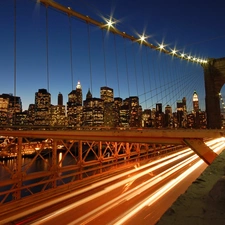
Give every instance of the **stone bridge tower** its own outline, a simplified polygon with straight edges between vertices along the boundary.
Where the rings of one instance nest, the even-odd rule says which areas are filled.
[[[205,102],[206,102],[207,124],[207,128],[210,129],[220,129],[221,127],[221,121],[220,102],[220,98],[219,94],[223,85],[224,85],[225,81],[225,58],[221,58],[217,59],[208,59],[208,63],[203,65],[204,71],[205,87],[206,97]]]

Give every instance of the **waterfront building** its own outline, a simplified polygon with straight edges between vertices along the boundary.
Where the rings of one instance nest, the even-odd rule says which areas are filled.
[[[155,123],[154,127],[157,128],[162,128],[164,125],[164,113],[162,111],[162,103],[157,103],[156,106],[155,119]]]
[[[78,81],[76,88],[76,90],[72,90],[68,95],[67,109],[68,125],[71,127],[80,127],[82,123],[83,112],[82,101],[82,88],[80,82]]]
[[[62,93],[59,92],[58,97],[58,106],[62,106],[63,104],[63,97]]]
[[[124,104],[120,107],[119,112],[120,121],[119,126],[122,127],[129,127],[130,116],[129,111],[129,106],[128,104]]]
[[[22,112],[22,105],[21,98],[17,96],[13,96],[12,94],[3,94],[0,96],[1,100],[1,108],[0,110],[3,117],[1,121],[4,123],[7,121],[7,125],[9,125],[11,126],[15,124],[15,119],[16,121],[15,114],[18,113]],[[6,110],[6,106],[7,108],[7,115],[5,114]],[[6,118],[5,116],[7,116],[7,120]]]
[[[199,104],[198,95],[196,91],[194,91],[193,96],[193,110],[194,112],[198,112],[199,110]]]
[[[29,106],[27,112],[27,124],[31,126],[34,125],[35,119],[35,108],[36,110],[35,104],[29,104]]]
[[[6,98],[2,95],[0,95],[0,125],[8,125],[8,112],[9,102],[9,98]]]
[[[169,105],[168,104],[165,108],[165,115],[164,119],[165,117],[164,125],[165,127],[172,128],[173,126],[173,122],[172,111],[172,107]]]
[[[100,96],[103,101],[103,121],[104,127],[114,127],[114,98],[113,89],[105,86],[100,88]]]
[[[65,105],[52,105],[51,108],[51,120],[50,125],[52,126],[56,126],[63,127],[68,125],[67,122],[65,112]]]
[[[113,127],[117,127],[120,126],[120,107],[122,106],[123,102],[122,98],[118,97],[115,97],[114,99],[113,110],[114,114],[113,123],[114,124]]]
[[[51,94],[45,89],[39,89],[38,92],[35,93],[35,118],[34,125],[43,126],[49,126],[50,124],[50,117],[51,99]]]
[[[142,127],[151,127],[151,109],[145,109],[142,114]]]
[[[184,96],[181,102],[179,99],[177,102],[177,123],[175,127],[181,128],[182,127],[186,127],[187,125],[187,114],[186,99]]]
[[[103,87],[101,87],[100,90],[100,98],[105,102],[113,102],[114,100],[114,98],[113,89],[109,87],[105,86]]]
[[[187,115],[187,128],[194,128],[195,124],[195,114],[194,113],[190,113],[188,114]]]

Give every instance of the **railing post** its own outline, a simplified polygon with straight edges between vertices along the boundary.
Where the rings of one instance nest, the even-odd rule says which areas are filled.
[[[117,168],[118,160],[118,143],[116,142],[114,142],[114,153],[115,165]]]
[[[79,169],[80,174],[79,175],[79,176],[80,181],[83,177],[82,173],[83,169],[82,167],[83,165],[82,149],[82,142],[83,141],[79,140],[78,145],[78,161],[79,163],[78,164],[80,168]]]
[[[52,165],[51,169],[53,181],[52,182],[52,188],[56,188],[57,186],[57,179],[58,175],[57,168],[57,142],[54,138],[52,146]]]
[[[100,171],[98,172],[102,173],[102,162],[103,158],[102,153],[102,141],[99,141],[98,150],[98,154],[100,165]]]
[[[126,142],[126,155],[127,157],[125,158],[128,158],[128,162],[129,162],[130,156],[130,143]]]
[[[22,137],[18,137],[17,154],[16,162],[13,169],[14,170],[14,174],[12,178],[17,180],[15,186],[16,190],[13,194],[14,200],[17,200],[21,198],[21,194],[22,178]]]

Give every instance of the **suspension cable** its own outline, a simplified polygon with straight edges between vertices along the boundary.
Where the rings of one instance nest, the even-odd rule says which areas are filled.
[[[152,94],[151,81],[151,75],[150,71],[149,60],[148,50],[149,49],[145,48],[146,52],[147,67],[149,82],[149,93]],[[153,101],[152,97],[151,100]],[[153,102],[152,103],[153,105]]]
[[[142,76],[144,90],[145,102],[145,108],[147,108],[146,92],[145,83],[144,73],[143,62],[143,55],[141,50],[141,62]]]
[[[113,34],[114,36],[114,44],[115,54],[116,66],[117,78],[118,90],[118,94],[120,98],[120,87],[119,78],[118,67],[118,63],[117,48],[115,34]]]
[[[47,77],[47,89],[48,93],[50,91],[49,88],[49,51],[48,46],[49,48],[48,43],[48,7],[46,4],[46,61]]]
[[[17,18],[16,11],[17,13],[16,4],[16,0],[14,0],[14,105],[13,109],[14,113],[14,117],[15,117],[16,107],[15,109],[16,105],[16,86],[17,72],[16,74],[17,70],[16,71],[17,64],[17,60],[16,62],[17,57],[16,57],[17,55],[17,51],[16,53],[17,47],[17,43],[16,41],[17,37],[16,32],[17,32],[16,25],[16,18],[17,20],[16,16]]]
[[[88,50],[89,58],[90,72],[90,86],[91,92],[93,95],[92,84],[92,69],[91,56],[91,52],[90,47],[91,49],[90,42],[90,30],[89,23],[87,23],[87,27],[88,37]]]
[[[72,28],[71,17],[72,16],[68,15],[69,19],[69,23],[70,35],[70,57],[71,71],[71,78],[72,86],[72,90],[74,89],[74,85],[73,74],[73,58],[72,43]]]
[[[136,86],[137,92],[137,96],[139,96],[138,85],[137,75],[136,66],[136,62],[134,50],[134,43],[133,41],[132,46],[133,57],[134,63],[134,68],[135,76]]]
[[[125,56],[126,70],[127,80],[128,90],[128,94],[130,98],[130,91],[129,80],[128,69],[127,56],[127,52],[125,38],[124,41],[124,48]]]
[[[105,84],[107,87],[107,83],[106,68],[106,63],[105,48],[105,40],[103,30],[102,28],[102,42],[103,50],[104,64],[104,68],[105,80]]]

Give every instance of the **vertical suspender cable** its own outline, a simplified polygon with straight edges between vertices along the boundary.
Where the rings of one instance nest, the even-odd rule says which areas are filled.
[[[129,81],[128,70],[127,57],[126,46],[125,37],[124,39],[124,47],[125,55],[126,69],[127,78],[128,92],[129,98],[130,96],[130,90]]]
[[[47,76],[47,90],[49,93],[49,57],[48,42],[48,7],[46,4],[46,60]]]
[[[74,89],[74,85],[73,74],[73,58],[72,43],[72,26],[71,21],[71,17],[69,14],[69,21],[70,35],[70,56],[71,70],[71,77],[72,87],[72,91]]]
[[[89,23],[87,23],[87,27],[88,37],[88,48],[89,58],[90,72],[90,86],[91,92],[93,95],[92,84],[92,66],[91,59],[90,44],[90,30]]]
[[[141,52],[141,65],[142,71],[143,85],[144,90],[145,102],[145,107],[147,110],[147,106],[146,93],[145,83],[144,74],[143,61],[142,50]]]
[[[114,47],[115,51],[116,65],[117,78],[118,90],[118,94],[120,98],[120,89],[119,80],[118,65],[117,51],[117,47],[116,43],[115,34],[114,35]]]
[[[133,53],[134,65],[135,76],[136,86],[137,92],[137,96],[139,96],[138,85],[137,76],[136,67],[136,63],[134,51],[134,43],[132,43],[132,49]]]
[[[145,48],[146,50],[146,54],[147,66],[149,81],[149,89],[148,93],[151,95],[152,90],[151,85],[151,76],[149,64],[148,50],[149,49]],[[153,101],[152,97],[150,97],[152,101]],[[153,102],[152,103],[153,105]]]
[[[16,39],[17,39],[16,32],[17,31],[16,28],[16,15],[17,17],[16,12],[16,0],[14,0],[14,112],[15,114],[16,100],[16,79],[17,79],[16,75],[18,74],[16,74],[17,70],[16,72],[17,60],[16,62],[17,56],[16,58],[17,52],[16,53],[17,48],[17,44]]]
[[[105,80],[105,84],[107,87],[107,83],[106,68],[106,63],[105,48],[105,44],[104,37],[103,28],[102,31],[102,41],[103,49],[104,63],[104,68]]]

